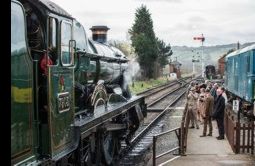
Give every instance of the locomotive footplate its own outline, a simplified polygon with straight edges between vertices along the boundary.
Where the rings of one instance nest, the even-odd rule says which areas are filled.
[[[119,115],[124,113],[129,109],[135,106],[135,105],[139,105],[143,103],[144,103],[144,97],[142,96],[133,96],[129,101],[115,104],[108,104],[106,109],[101,109],[95,110],[93,115],[88,117],[82,117],[75,120],[75,124],[74,126],[79,128],[81,133],[81,135],[87,135],[88,133],[93,131],[93,129],[102,124]]]

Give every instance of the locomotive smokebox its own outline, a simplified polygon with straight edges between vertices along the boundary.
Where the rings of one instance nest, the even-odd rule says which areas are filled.
[[[107,39],[107,31],[111,28],[106,27],[108,26],[103,26],[102,25],[98,26],[93,26],[89,29],[92,31],[92,39],[95,41],[102,43],[106,43]]]

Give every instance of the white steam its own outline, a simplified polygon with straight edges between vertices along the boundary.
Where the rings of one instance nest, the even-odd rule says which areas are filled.
[[[129,62],[127,67],[124,73],[124,87],[128,86],[128,84],[132,84],[135,79],[139,77],[140,77],[140,66],[138,62],[137,63],[136,59],[131,59]]]

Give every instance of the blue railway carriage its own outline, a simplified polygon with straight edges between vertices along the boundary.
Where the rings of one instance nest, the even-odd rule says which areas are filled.
[[[255,98],[255,44],[252,45],[238,50],[233,52],[226,56],[225,61],[226,62],[225,69],[225,86],[228,92],[233,96],[239,97],[242,101],[249,103],[252,106]]]

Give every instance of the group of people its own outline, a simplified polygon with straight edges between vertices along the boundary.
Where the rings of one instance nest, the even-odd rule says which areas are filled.
[[[191,121],[191,127],[189,128],[195,128],[199,129],[199,121],[203,126],[203,132],[201,136],[199,137],[212,136],[213,127],[212,124],[212,120],[216,120],[218,128],[219,133],[219,137],[215,137],[219,140],[225,139],[224,138],[224,114],[225,106],[227,102],[227,98],[224,87],[220,86],[216,83],[213,84],[210,82],[199,84],[195,82],[192,82],[189,87],[188,89],[187,100],[187,109],[189,118]],[[207,135],[207,128],[209,125],[209,132]]]

